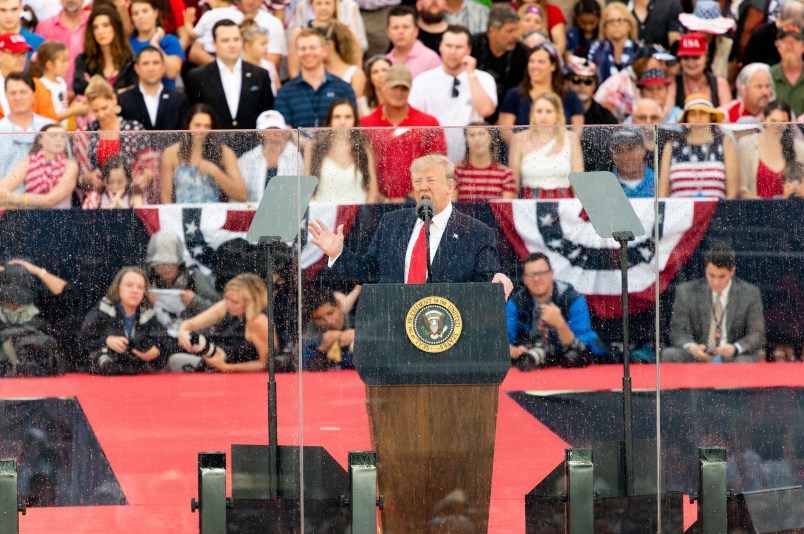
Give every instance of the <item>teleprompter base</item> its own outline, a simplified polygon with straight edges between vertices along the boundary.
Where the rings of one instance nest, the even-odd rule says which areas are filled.
[[[279,486],[278,495],[272,498],[269,491],[267,466],[269,450],[268,445],[232,445],[232,492],[233,504],[227,514],[228,533],[283,534],[300,532],[301,499],[304,503],[305,532],[347,533],[350,521],[349,507],[345,498],[349,493],[349,475],[322,446],[278,446]],[[300,473],[303,458],[304,486],[302,497]]]

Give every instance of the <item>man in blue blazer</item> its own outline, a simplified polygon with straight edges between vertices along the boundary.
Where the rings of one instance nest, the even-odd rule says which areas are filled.
[[[426,197],[434,203],[434,212],[430,233],[431,283],[481,282],[503,282],[506,299],[512,288],[511,280],[500,272],[494,232],[485,224],[454,209],[451,202],[455,186],[454,167],[445,156],[433,154],[416,159],[411,166],[413,196],[417,203]],[[330,267],[353,278],[357,283],[424,283],[426,279],[423,232],[423,221],[417,217],[414,209],[401,209],[383,216],[367,253],[362,256],[344,248],[343,226],[339,226],[334,233],[319,219],[310,223],[309,229],[312,240],[329,258]]]

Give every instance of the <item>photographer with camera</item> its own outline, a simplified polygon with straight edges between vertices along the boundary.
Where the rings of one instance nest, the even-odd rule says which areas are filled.
[[[511,296],[506,307],[509,338],[509,350],[512,364],[525,371],[538,367],[557,365],[565,367],[583,367],[594,361],[606,361],[610,352],[592,329],[586,300],[568,283],[554,281],[554,274],[547,256],[541,253],[532,253],[523,262],[522,278],[524,285]]]
[[[203,312],[181,323],[178,332],[178,345],[187,352],[172,354],[168,360],[169,371],[180,372],[198,372],[216,370],[222,372],[252,372],[265,371],[268,357],[268,318],[266,313],[268,293],[263,280],[255,274],[245,273],[234,277],[224,286],[224,298]],[[275,346],[279,347],[278,341],[275,336]]]
[[[163,345],[167,339],[167,332],[157,319],[148,295],[150,285],[145,272],[138,267],[129,266],[121,269],[116,275],[105,296],[86,316],[77,338],[79,349],[94,372],[107,375],[147,373],[161,371],[164,366]]]

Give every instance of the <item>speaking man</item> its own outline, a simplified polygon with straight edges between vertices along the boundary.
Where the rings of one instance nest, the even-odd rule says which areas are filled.
[[[510,278],[501,273],[496,248],[496,239],[492,230],[486,225],[453,209],[451,201],[455,187],[454,166],[445,156],[433,154],[416,159],[411,165],[412,193],[417,205],[425,198],[432,202],[433,212],[430,234],[431,283],[479,282],[501,282],[507,299],[512,289]],[[310,223],[309,229],[312,240],[329,258],[329,266],[355,279],[359,283],[425,283],[427,279],[424,223],[417,215],[415,209],[401,209],[383,216],[367,253],[363,256],[344,248],[343,225],[338,226],[334,233],[320,219]]]

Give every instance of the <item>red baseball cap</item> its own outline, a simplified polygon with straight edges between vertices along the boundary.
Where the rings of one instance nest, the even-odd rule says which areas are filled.
[[[17,33],[7,33],[0,35],[0,51],[7,51],[13,54],[20,54],[29,52],[33,50],[22,35]]]
[[[700,33],[689,33],[691,34],[682,35],[679,41],[678,51],[676,55],[678,57],[685,57],[706,55],[708,47],[706,37]]]

